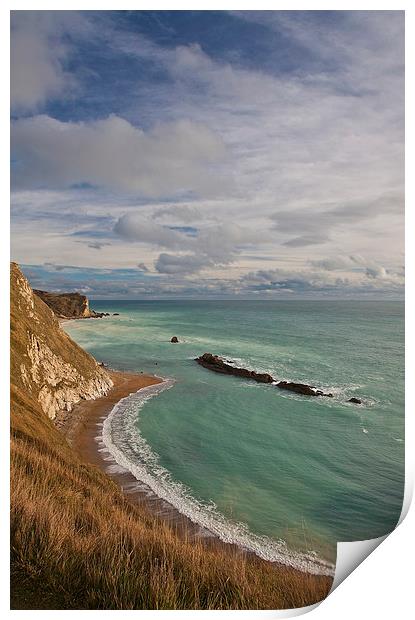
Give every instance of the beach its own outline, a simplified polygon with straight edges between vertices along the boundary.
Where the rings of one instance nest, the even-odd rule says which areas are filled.
[[[69,444],[81,457],[85,461],[98,467],[118,484],[131,502],[146,508],[150,514],[171,526],[177,534],[187,540],[199,540],[209,547],[215,546],[227,549],[234,555],[254,554],[243,549],[239,545],[225,543],[209,531],[190,520],[167,502],[159,498],[144,484],[140,482],[127,470],[119,466],[115,462],[102,447],[101,435],[103,422],[120,400],[141,389],[163,382],[161,378],[146,374],[137,374],[112,370],[108,371],[114,384],[108,395],[92,400],[82,400],[74,406],[71,412],[63,411],[59,412],[54,422],[56,427],[64,434]],[[284,565],[277,565],[285,570],[292,570]]]
[[[125,397],[144,387],[160,383],[162,379],[149,375],[112,371],[108,371],[114,384],[109,393],[105,396],[92,400],[83,400],[76,404],[71,411],[60,411],[54,421],[55,425],[66,437],[69,443],[76,449],[90,462],[95,459],[94,441],[97,430],[97,425],[100,419],[107,416],[116,403]]]
[[[11,452],[12,609],[205,609],[290,608],[309,605],[324,598],[331,586],[332,578],[293,569],[244,550],[252,548],[237,540],[223,537],[204,521],[186,512],[186,506],[177,506],[147,474],[140,454],[118,450],[126,432],[131,432],[132,447],[141,437],[137,423],[142,406],[158,393],[157,401],[169,387],[182,385],[180,380],[161,369],[161,357],[153,361],[151,370],[141,363],[125,367],[123,351],[118,361],[109,361],[106,355],[96,354],[99,364],[60,329],[44,302],[34,295],[17,265],[13,265],[11,276],[12,301],[11,324],[12,351],[11,366]],[[65,329],[91,328],[93,323],[73,320]],[[138,353],[137,336],[137,332],[129,342],[129,349]],[[192,409],[195,423],[201,414],[195,405]],[[179,443],[172,437],[171,450],[177,452]],[[165,380],[153,375],[154,365]],[[101,334],[106,324],[99,322],[98,330]],[[108,368],[118,368],[120,372],[109,372]],[[150,415],[158,423],[159,416]]]
[[[120,400],[144,388],[161,383],[164,379],[143,373],[137,374],[112,370],[108,373],[115,384],[107,395],[93,400],[81,401],[74,406],[71,412],[60,411],[54,422],[56,427],[62,432],[73,449],[85,461],[97,467],[117,483],[129,501],[147,510],[150,515],[171,527],[180,538],[187,541],[196,541],[211,549],[221,549],[235,557],[250,556],[254,561],[274,566],[276,570],[297,575],[307,575],[311,578],[317,577],[311,572],[297,569],[276,561],[270,562],[238,544],[225,542],[204,527],[194,522],[166,501],[160,498],[146,485],[135,478],[131,472],[118,465],[105,448],[101,438],[103,422]]]
[[[94,302],[98,310],[110,312],[112,317],[97,321],[73,321],[65,324],[65,330],[95,358],[118,370],[161,376],[175,382],[170,390],[154,385],[121,405],[104,427],[105,443],[119,463],[132,473],[125,489],[138,489],[137,479],[146,482],[157,496],[220,539],[251,550],[264,559],[293,566],[303,571],[321,572],[321,560],[335,566],[337,541],[376,537],[392,529],[400,512],[403,477],[397,455],[402,449],[401,378],[401,307],[395,303],[371,304],[363,302],[338,303],[302,302],[118,302]],[[240,366],[280,379],[315,385],[333,398],[311,398],[285,392],[272,386],[211,372],[194,361],[205,352],[216,353]],[[390,464],[391,479],[382,477],[385,460]],[[353,395],[362,400],[362,406],[347,402]],[[104,461],[110,475],[120,469]],[[173,334],[178,334],[179,344],[170,343]],[[160,512],[167,510],[164,502],[159,503]],[[371,467],[371,480],[364,474]],[[385,384],[384,376],[394,379]],[[350,511],[357,516],[351,522]]]
[[[111,423],[117,460],[141,480],[150,477],[150,488],[176,508],[223,539],[257,551],[261,557],[274,561],[292,561],[303,570],[310,552],[335,565],[337,540],[359,540],[380,536],[393,529],[401,509],[404,478],[401,459],[403,431],[402,306],[396,303],[342,302],[196,302],[103,302],[94,302],[98,311],[110,312],[112,316],[98,321],[87,320],[67,322],[64,329],[87,351],[111,368],[174,379],[174,386],[151,397],[138,396],[125,413],[118,411]],[[206,352],[217,354],[239,366],[283,380],[314,385],[333,398],[311,398],[286,392],[272,386],[212,372],[196,363],[194,359]],[[347,402],[352,396],[362,400],[362,406]],[[178,335],[179,344],[170,343],[172,335]],[[390,474],[386,480],[383,474],[386,462]]]

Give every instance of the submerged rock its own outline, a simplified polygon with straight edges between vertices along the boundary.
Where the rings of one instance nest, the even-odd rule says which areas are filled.
[[[349,402],[357,404],[362,404],[362,401],[359,399],[355,397],[353,397],[348,400],[348,402]]]
[[[170,342],[173,343],[178,343],[179,341],[177,337],[178,336],[174,336],[172,337]]]

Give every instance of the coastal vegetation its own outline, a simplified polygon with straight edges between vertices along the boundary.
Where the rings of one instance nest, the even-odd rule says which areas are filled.
[[[174,527],[151,514],[147,507],[131,503],[114,481],[96,467],[82,461],[55,426],[46,404],[60,402],[54,397],[68,398],[68,409],[76,399],[96,397],[85,391],[83,382],[90,381],[100,395],[110,388],[110,379],[103,369],[65,334],[47,306],[34,295],[19,268],[13,264],[11,275],[11,548],[12,609],[272,609],[301,607],[320,601],[328,594],[332,581],[330,577],[312,575],[266,562],[233,546],[205,543],[188,539]],[[50,397],[49,402],[40,396],[45,386]]]

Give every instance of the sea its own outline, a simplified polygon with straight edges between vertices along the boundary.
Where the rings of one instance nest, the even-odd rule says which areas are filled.
[[[214,535],[248,549],[265,558],[315,573],[331,574],[335,567],[337,542],[371,539],[389,533],[399,520],[404,492],[404,304],[396,301],[93,301],[94,310],[112,313],[109,318],[66,322],[64,328],[76,342],[114,370],[152,373],[164,379],[162,384],[144,389],[118,403],[102,426],[102,441],[116,462],[135,476],[147,488]],[[206,352],[217,354],[243,368],[271,374],[275,379],[307,383],[333,394],[333,398],[304,396],[236,377],[216,374],[198,365],[194,359]],[[360,398],[361,406],[347,402],[352,397]],[[174,335],[180,343],[169,342]]]

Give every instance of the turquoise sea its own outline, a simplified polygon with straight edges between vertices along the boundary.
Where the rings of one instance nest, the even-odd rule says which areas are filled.
[[[153,373],[168,380],[159,387],[148,389],[122,402],[104,425],[104,440],[116,460],[178,509],[225,540],[237,542],[256,551],[261,556],[321,572],[330,572],[336,557],[336,542],[375,538],[392,530],[400,516],[404,485],[404,306],[402,302],[332,301],[97,301],[90,303],[95,310],[121,313],[101,320],[84,320],[65,323],[66,332],[98,359],[115,369]],[[215,374],[197,365],[193,358],[206,352],[215,353],[233,361],[239,366],[272,374],[275,378],[309,383],[334,394],[334,399],[305,397],[239,378]],[[352,395],[362,399],[362,406],[346,402]],[[179,344],[169,343],[173,335],[179,337]]]

